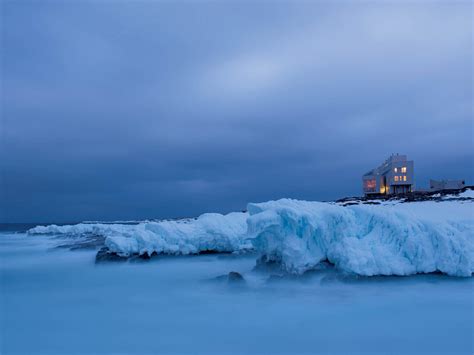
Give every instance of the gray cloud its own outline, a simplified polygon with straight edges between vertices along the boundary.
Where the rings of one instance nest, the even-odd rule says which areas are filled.
[[[360,193],[360,175],[394,152],[406,153],[415,160],[418,185],[426,185],[429,178],[473,178],[472,43],[472,5],[468,3],[359,3],[251,3],[71,2],[3,2],[1,166],[3,179],[0,209],[2,221],[57,221],[91,219],[146,218],[194,215],[207,211],[227,211],[245,208],[245,202],[287,197],[325,200]]]

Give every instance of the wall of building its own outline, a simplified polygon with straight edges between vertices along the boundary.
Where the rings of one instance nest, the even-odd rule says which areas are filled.
[[[407,193],[415,190],[414,167],[414,160],[407,160],[407,155],[392,155],[381,165],[363,176],[362,180],[363,184],[363,191],[365,195],[376,194],[384,194]],[[465,187],[465,180],[430,180],[430,191],[448,190],[460,189]]]
[[[390,171],[386,174],[387,178],[387,182],[390,187],[390,193],[397,193],[398,189],[397,190],[397,186],[405,186],[407,185],[411,187],[414,183],[414,161],[402,161],[398,160],[393,162],[390,167]]]
[[[439,181],[430,179],[430,189],[431,191],[435,191],[447,189],[460,189],[464,187],[465,185],[465,181],[463,180],[443,180]]]
[[[408,161],[406,155],[392,155],[380,166],[363,176],[363,190],[365,194],[380,193],[405,193],[413,190],[414,180],[414,161]]]

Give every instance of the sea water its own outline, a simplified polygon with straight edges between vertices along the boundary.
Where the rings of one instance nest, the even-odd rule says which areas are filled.
[[[322,353],[416,353],[471,354],[473,350],[473,279],[449,277],[441,275],[422,275],[407,277],[346,278],[330,269],[295,277],[276,276],[273,270],[255,271],[256,255],[210,255],[179,257],[156,257],[148,261],[95,264],[96,250],[76,251],[57,247],[57,240],[46,236],[28,236],[23,232],[5,231],[0,234],[0,348],[2,354],[74,354],[201,353],[205,354],[242,353],[269,354]],[[245,283],[230,283],[219,277],[232,271],[238,272],[246,279]]]

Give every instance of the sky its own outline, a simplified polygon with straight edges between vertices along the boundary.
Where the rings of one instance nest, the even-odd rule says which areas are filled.
[[[393,153],[406,154],[415,161],[416,187],[427,187],[430,179],[463,179],[474,185],[473,102],[473,6],[471,2],[431,1],[189,1],[5,1],[1,5],[0,222],[59,222],[89,220],[121,220],[194,216],[207,212],[243,211],[248,203],[286,197],[311,200],[329,200],[361,194],[361,176]]]

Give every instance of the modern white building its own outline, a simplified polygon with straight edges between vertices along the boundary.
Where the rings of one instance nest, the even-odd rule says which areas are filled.
[[[414,191],[413,190],[414,182],[414,162],[407,160],[407,155],[392,154],[382,165],[364,174],[362,178],[363,186],[363,191],[365,195],[382,194],[402,194]]]
[[[443,180],[439,181],[431,179],[430,180],[430,191],[450,190],[455,189],[461,189],[465,187],[465,181],[463,180]]]

